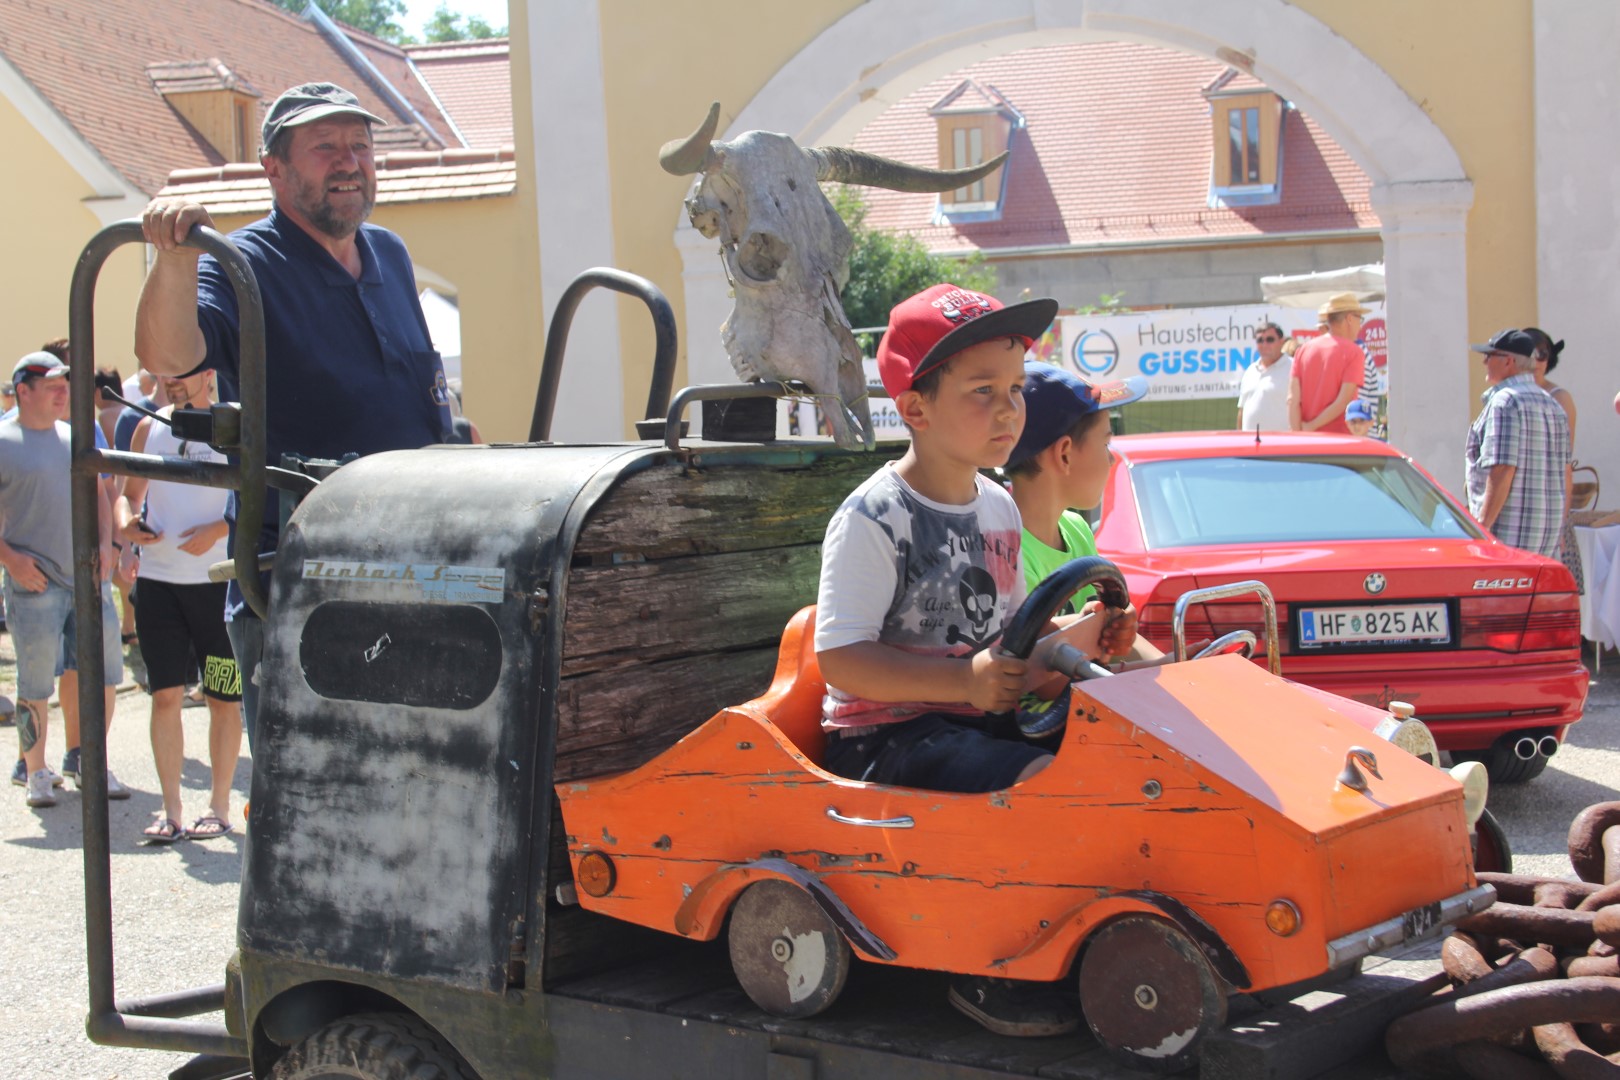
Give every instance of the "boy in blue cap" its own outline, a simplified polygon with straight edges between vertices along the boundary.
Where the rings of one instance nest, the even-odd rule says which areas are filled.
[[[1024,391],[1026,418],[1023,432],[1003,469],[1023,522],[1021,547],[1026,586],[1030,590],[1068,560],[1098,554],[1091,528],[1079,511],[1094,508],[1101,502],[1113,459],[1108,449],[1111,430],[1109,410],[1141,399],[1148,391],[1147,381],[1140,377],[1095,385],[1058,366],[1032,361],[1026,365]],[[1128,643],[1130,660],[1159,660],[1163,655],[1156,647],[1136,637],[1136,612],[1133,606],[1110,622],[1111,640]],[[1095,593],[1089,586],[1074,595],[1064,613],[1082,611]]]

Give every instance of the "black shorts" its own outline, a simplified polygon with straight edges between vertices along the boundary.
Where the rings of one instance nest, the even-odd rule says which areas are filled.
[[[1027,765],[1050,753],[1023,741],[1015,723],[937,713],[930,713],[853,738],[829,737],[823,766],[832,773],[861,781],[929,790],[969,793],[999,791],[1012,786]]]
[[[138,583],[138,602],[135,607],[137,631],[148,672],[149,688],[154,691],[185,685],[196,668],[191,664],[194,656],[201,669],[204,695],[224,702],[241,700],[241,678],[224,624],[226,583],[176,584],[141,578]]]

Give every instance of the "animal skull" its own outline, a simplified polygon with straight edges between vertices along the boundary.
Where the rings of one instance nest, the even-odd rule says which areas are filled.
[[[852,236],[820,188],[820,182],[837,181],[907,191],[949,191],[987,176],[1004,162],[1006,153],[971,169],[949,171],[921,168],[839,147],[800,149],[789,136],[752,130],[728,142],[711,141],[718,125],[719,103],[713,104],[704,123],[688,138],[667,143],[659,156],[663,169],[676,175],[699,175],[686,204],[691,223],[706,237],[720,240],[721,256],[734,291],[735,305],[721,329],[722,342],[740,379],[799,381],[817,395],[836,396],[843,407],[824,408],[836,443],[845,447],[875,444],[860,351],[838,297],[848,278]]]

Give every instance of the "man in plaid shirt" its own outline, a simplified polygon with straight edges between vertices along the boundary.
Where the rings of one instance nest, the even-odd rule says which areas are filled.
[[[1534,339],[1522,330],[1512,329],[1496,333],[1486,344],[1470,346],[1484,356],[1488,383],[1480,413],[1470,428],[1466,449],[1468,503],[1472,515],[1501,541],[1517,548],[1557,559],[1560,555],[1562,527],[1566,516],[1572,450],[1567,416],[1557,402],[1534,382]]]

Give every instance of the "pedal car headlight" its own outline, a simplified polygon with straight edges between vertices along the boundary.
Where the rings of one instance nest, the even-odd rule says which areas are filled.
[[[1406,702],[1392,701],[1389,706],[1390,715],[1376,727],[1374,733],[1415,757],[1431,765],[1439,766],[1440,753],[1436,740],[1427,725],[1413,716],[1413,707]]]
[[[1280,936],[1290,936],[1298,930],[1303,922],[1298,907],[1286,899],[1277,899],[1270,903],[1266,910],[1266,922],[1268,929]]]
[[[577,883],[580,889],[588,895],[599,898],[607,895],[614,887],[616,874],[612,862],[606,854],[599,852],[590,852],[581,857],[576,874]]]
[[[1475,826],[1483,814],[1486,805],[1489,785],[1487,768],[1483,763],[1476,761],[1467,761],[1453,766],[1449,771],[1451,776],[1463,785],[1464,791],[1466,821],[1471,829]]]

